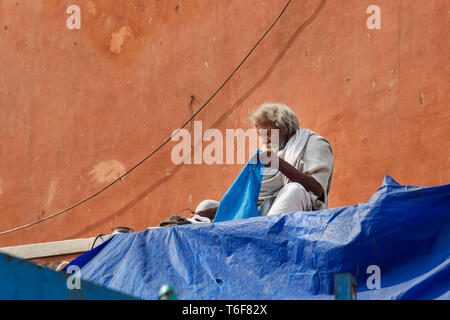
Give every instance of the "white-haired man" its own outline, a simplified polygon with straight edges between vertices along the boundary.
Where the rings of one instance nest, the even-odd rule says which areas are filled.
[[[260,155],[267,168],[276,161],[278,170],[272,170],[272,174],[264,174],[258,201],[258,210],[260,215],[270,215],[300,211],[313,211],[328,208],[328,198],[333,176],[334,164],[333,153],[330,143],[324,138],[309,129],[300,128],[295,114],[287,105],[280,103],[264,103],[250,115],[250,119],[255,126],[266,148]],[[219,203],[212,200],[205,200],[199,204],[196,210],[197,215],[213,218]],[[274,128],[277,134],[273,136]],[[266,159],[272,159],[271,163]]]

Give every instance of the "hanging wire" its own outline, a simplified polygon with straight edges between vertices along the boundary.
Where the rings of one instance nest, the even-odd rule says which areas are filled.
[[[98,195],[113,185],[134,170],[144,162],[151,157],[161,149],[188,124],[194,119],[196,115],[202,111],[209,103],[222,89],[240,68],[264,38],[272,29],[284,13],[292,0],[288,0],[280,13],[270,26],[262,35],[238,65],[218,88],[203,104],[200,108],[189,117],[180,128],[173,132],[171,136],[167,138],[154,150],[142,160],[135,165],[115,180],[88,197],[74,204],[63,210],[57,212],[51,215],[33,222],[8,230],[0,232],[0,236],[6,234],[23,229],[55,217],[68,211],[84,203]]]

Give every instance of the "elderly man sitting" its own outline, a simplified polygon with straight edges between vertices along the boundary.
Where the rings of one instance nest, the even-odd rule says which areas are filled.
[[[260,154],[261,158],[276,160],[278,167],[273,174],[264,174],[258,201],[258,211],[260,215],[271,215],[290,212],[320,210],[328,207],[328,197],[332,181],[334,164],[331,145],[326,139],[308,129],[300,128],[295,114],[288,106],[278,103],[264,103],[255,111],[251,114],[250,118],[263,141],[266,150]],[[203,200],[196,209],[196,215],[210,218],[212,220],[220,202],[212,200]],[[278,139],[274,139],[273,129],[278,129]],[[266,166],[270,166],[269,162]]]

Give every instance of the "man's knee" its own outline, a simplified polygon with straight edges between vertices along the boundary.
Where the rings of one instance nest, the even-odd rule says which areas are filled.
[[[296,207],[301,211],[306,211],[310,210],[311,203],[310,196],[308,192],[304,187],[304,186],[296,182],[290,182],[283,187],[282,191],[283,195],[281,197],[292,203]]]
[[[300,194],[308,194],[308,193],[304,187],[300,184],[296,182],[289,182],[289,183],[285,185],[282,189],[284,192]]]
[[[311,204],[309,194],[304,187],[300,183],[292,182],[287,184],[281,189],[267,215],[272,215],[282,213],[294,212],[299,211],[307,211],[311,210]]]
[[[196,213],[204,210],[213,208],[218,206],[219,204],[219,202],[215,200],[207,199],[200,202],[200,203],[197,207],[195,211]]]

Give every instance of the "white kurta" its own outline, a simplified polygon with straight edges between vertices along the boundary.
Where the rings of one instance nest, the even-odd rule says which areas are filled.
[[[284,149],[278,152],[278,156],[297,168],[299,171],[312,177],[320,184],[324,191],[323,199],[319,200],[316,195],[303,189],[309,195],[311,202],[310,208],[300,208],[296,211],[319,210],[328,208],[328,199],[333,177],[334,165],[334,161],[332,149],[330,143],[324,138],[308,129],[298,129],[296,133],[289,139]],[[291,182],[280,172],[273,175],[264,175],[258,202],[260,204],[266,200],[275,198],[285,185]],[[286,201],[289,201],[289,197],[284,196]],[[303,196],[299,194],[300,199]]]

